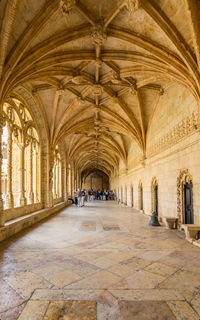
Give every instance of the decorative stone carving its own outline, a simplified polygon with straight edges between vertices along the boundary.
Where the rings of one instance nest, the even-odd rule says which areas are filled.
[[[100,23],[99,22],[96,26],[92,27],[91,32],[91,37],[93,41],[94,44],[97,45],[103,45],[105,42],[107,38],[107,34],[106,33],[103,29],[103,25]]]
[[[191,115],[182,120],[177,124],[167,133],[166,134],[155,141],[155,143],[149,147],[148,152],[148,156],[152,156],[157,154],[169,148],[177,143],[186,136],[195,132],[199,129],[199,125],[198,114],[196,113],[192,113]]]
[[[140,0],[125,0],[125,5],[129,12],[133,13],[134,12],[140,7]]]
[[[75,6],[77,2],[76,0],[61,0],[60,3],[60,7],[61,11],[64,15],[68,15]]]
[[[114,84],[120,84],[121,82],[120,75],[117,71],[116,73],[113,69],[112,73],[112,77],[111,82]]]
[[[181,224],[184,223],[183,212],[183,201],[184,197],[183,192],[184,194],[184,189],[183,187],[184,183],[192,183],[192,177],[188,170],[189,169],[185,169],[181,170],[177,179],[177,208],[178,224],[179,228]]]
[[[103,90],[101,86],[97,84],[91,86],[91,90],[94,96],[98,97],[99,96],[102,94]]]

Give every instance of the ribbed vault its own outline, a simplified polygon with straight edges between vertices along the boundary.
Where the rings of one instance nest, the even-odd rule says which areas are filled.
[[[25,0],[2,0],[0,4],[1,20],[1,35],[0,50],[1,54],[0,69],[1,84],[0,89],[0,107],[21,86],[30,92],[38,105],[45,113],[52,147],[61,144],[65,146],[68,162],[73,162],[76,170],[84,175],[90,169],[99,169],[109,176],[119,169],[120,161],[126,169],[130,145],[135,141],[143,160],[146,156],[146,144],[149,127],[160,98],[171,83],[177,83],[188,87],[199,104],[200,88],[200,36],[198,18],[200,6],[198,1],[186,0],[178,0],[176,4],[170,0],[149,1],[141,0],[101,0],[97,2],[92,0],[39,0],[30,0],[28,9]],[[189,22],[185,26],[183,16]],[[190,36],[188,32],[188,24],[190,28]]]

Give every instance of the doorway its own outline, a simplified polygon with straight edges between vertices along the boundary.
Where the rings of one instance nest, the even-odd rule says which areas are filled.
[[[140,204],[140,210],[143,210],[143,187],[141,184],[140,189],[140,198],[141,196],[140,201],[141,199]]]
[[[158,214],[158,185],[155,185],[154,192],[155,206],[155,212],[157,216]]]
[[[185,224],[194,224],[193,207],[193,184],[191,183],[185,183],[184,186],[184,198],[185,216]]]

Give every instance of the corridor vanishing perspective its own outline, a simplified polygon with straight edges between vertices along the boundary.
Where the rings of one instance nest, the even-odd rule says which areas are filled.
[[[21,320],[36,319],[55,320],[60,319],[113,320],[128,319],[126,320],[151,319],[184,319],[198,320],[200,316],[200,256],[198,248],[185,241],[183,233],[169,229],[148,227],[149,218],[130,208],[119,207],[114,201],[91,201],[84,207],[78,209],[74,206],[66,209],[46,221],[10,240],[5,241],[1,249],[0,320],[17,319]]]
[[[200,274],[199,270],[200,242],[200,0],[0,0],[0,252],[0,320],[94,320],[170,319],[187,320],[200,319]]]

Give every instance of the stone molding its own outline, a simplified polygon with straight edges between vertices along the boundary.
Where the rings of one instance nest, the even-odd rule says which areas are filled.
[[[184,169],[182,170],[181,170],[177,179],[177,209],[178,223],[178,227],[180,227],[182,223],[186,222],[184,220],[183,213],[184,215],[184,189],[183,187],[184,183],[192,183],[192,177],[188,169]]]
[[[154,144],[149,147],[147,151],[148,157],[151,157],[169,148],[178,143],[182,139],[192,133],[195,133],[199,128],[199,118],[198,113],[192,113],[192,114],[186,117],[181,121],[175,125],[172,129],[161,137],[156,140]]]
[[[60,3],[60,9],[62,13],[62,14],[67,15],[71,12],[71,11],[76,5],[76,0],[61,0]]]
[[[93,41],[94,44],[97,45],[103,45],[105,42],[107,38],[107,35],[103,28],[103,24],[99,23],[97,24],[93,27],[91,29],[91,37]]]

